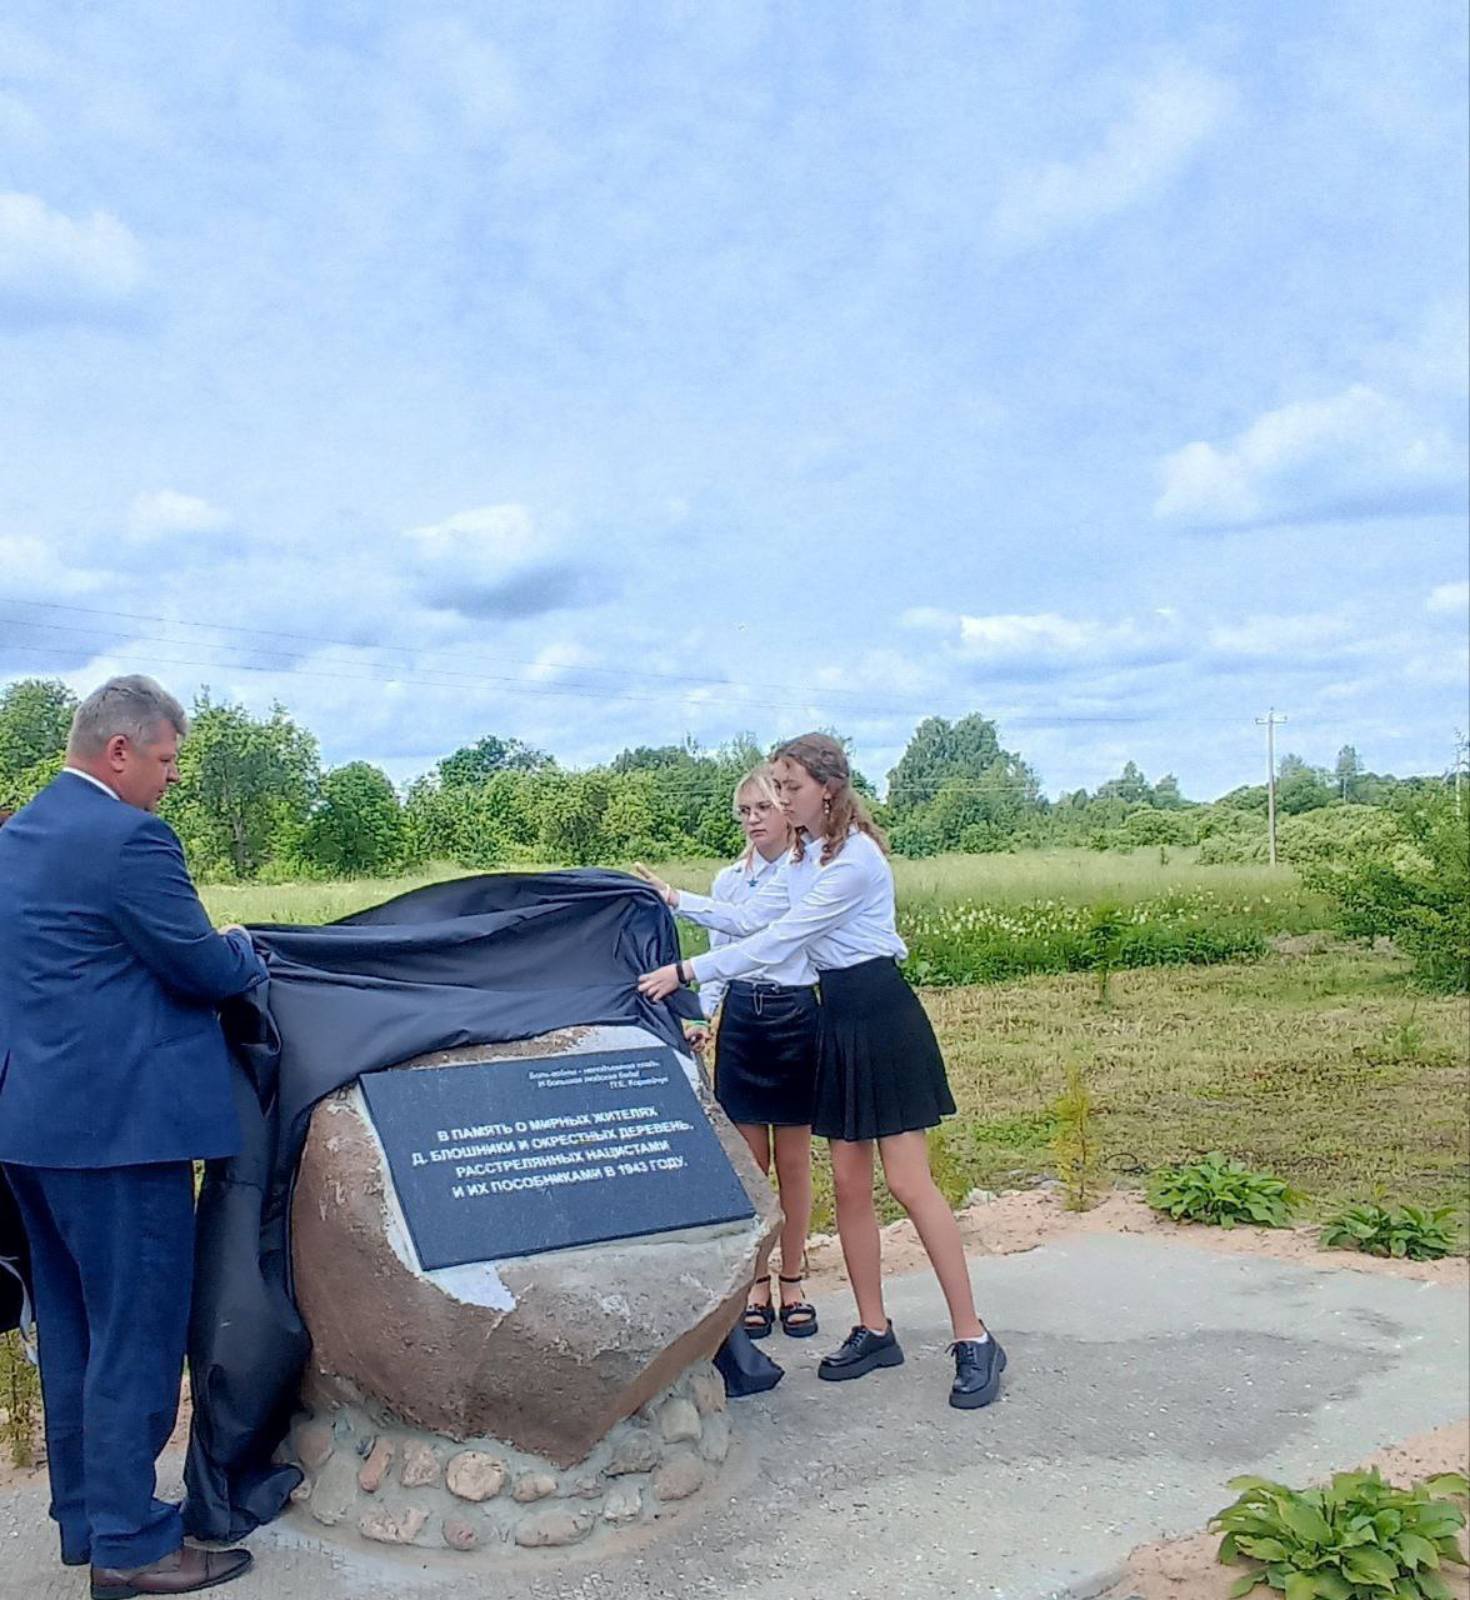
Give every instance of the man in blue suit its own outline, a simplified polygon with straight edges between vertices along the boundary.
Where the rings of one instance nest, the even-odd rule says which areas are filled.
[[[184,1545],[180,1509],[156,1499],[155,1463],[176,1421],[190,1301],[194,1216],[191,1160],[236,1154],[240,1140],[217,1006],[265,981],[265,967],[242,929],[215,932],[192,884],[177,837],[153,812],[178,775],[176,756],[188,722],[180,705],[148,677],[111,679],[80,705],[73,722],[64,771],[0,830],[0,1157],[27,1231],[38,1330],[52,1501],[65,1563],[90,1565],[94,1600],[186,1593],[228,1581],[251,1565],[245,1551],[210,1552]]]

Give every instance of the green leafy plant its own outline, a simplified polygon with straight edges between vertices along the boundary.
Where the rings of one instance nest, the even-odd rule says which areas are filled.
[[[1094,1104],[1080,1065],[1074,1062],[1067,1066],[1065,1091],[1050,1107],[1056,1125],[1051,1140],[1051,1151],[1063,1189],[1065,1208],[1070,1211],[1083,1212],[1096,1202],[1102,1182],[1102,1164],[1097,1131],[1093,1118]]]
[[[1335,1474],[1329,1487],[1300,1491],[1257,1477],[1234,1478],[1229,1485],[1240,1492],[1235,1502],[1212,1518],[1211,1529],[1223,1533],[1218,1560],[1228,1565],[1246,1557],[1259,1565],[1235,1581],[1230,1596],[1244,1596],[1263,1583],[1291,1600],[1451,1600],[1452,1592],[1439,1572],[1444,1564],[1468,1565],[1458,1538],[1467,1518],[1453,1500],[1470,1496],[1470,1482],[1458,1472],[1430,1478],[1409,1489],[1387,1483],[1376,1471]]]
[[[1147,1191],[1148,1205],[1178,1221],[1203,1223],[1232,1228],[1238,1223],[1271,1227],[1287,1226],[1302,1197],[1284,1181],[1269,1174],[1255,1172],[1242,1163],[1214,1151],[1200,1160],[1163,1169],[1152,1176]]]
[[[1448,1256],[1454,1249],[1453,1221],[1457,1209],[1449,1205],[1432,1209],[1414,1206],[1388,1207],[1378,1203],[1361,1203],[1348,1206],[1325,1224],[1321,1232],[1321,1243],[1328,1248],[1351,1248],[1376,1256],[1415,1260],[1432,1260]]]

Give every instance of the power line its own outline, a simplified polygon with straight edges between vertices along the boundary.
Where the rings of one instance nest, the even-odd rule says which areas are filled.
[[[613,691],[602,686],[577,683],[538,683],[523,676],[467,673],[435,668],[404,671],[371,663],[342,663],[362,670],[344,671],[298,665],[315,658],[305,653],[276,652],[268,663],[211,659],[175,654],[161,656],[136,650],[138,645],[171,647],[185,642],[139,634],[104,641],[93,654],[140,655],[149,663],[283,676],[371,683],[412,683],[435,687],[461,688],[472,685],[512,686],[519,693],[587,699],[600,703],[621,702],[666,705],[667,696]],[[829,701],[833,693],[857,696],[855,691],[832,691],[823,687],[795,692],[785,699],[756,698],[739,694],[701,697],[702,705],[774,710],[808,710]],[[1000,719],[1013,726],[1136,725],[1145,719],[1135,714],[1048,714],[1020,713]],[[858,710],[895,715],[912,715],[921,707],[919,702],[887,702],[860,696],[860,703],[845,708],[855,714]],[[4,649],[74,660],[75,652],[58,645],[29,645],[7,640]],[[97,639],[95,630],[21,621],[20,627]],[[225,643],[205,647],[222,651],[242,651],[254,648],[245,644]],[[738,690],[746,686],[726,682],[727,687]],[[932,710],[933,698],[927,696],[927,708]],[[681,680],[671,679],[671,688]]]
[[[366,669],[362,672],[258,664],[242,661],[209,661],[177,656],[163,659],[173,664],[308,677],[423,683],[444,688],[455,683],[508,685],[531,694],[662,704],[664,697],[616,692],[584,681],[589,674],[624,681],[633,678],[668,684],[671,689],[715,688],[727,691],[724,696],[704,698],[703,703],[769,709],[806,709],[816,703],[850,704],[850,710],[898,715],[931,714],[936,696],[930,692],[903,700],[832,686],[813,687],[627,668],[569,667],[578,677],[557,684],[543,683],[520,674],[465,672],[456,668],[412,665],[402,672],[385,663],[381,672],[372,663],[342,663]],[[273,651],[274,661],[307,662],[323,647],[394,652],[411,657],[444,653],[385,643],[365,645],[360,642],[291,632],[28,599],[0,594],[0,603],[93,616],[289,641],[312,646],[310,653]],[[992,719],[1011,726],[1134,725],[1147,720],[1136,714],[1096,713],[1019,713]],[[267,653],[255,646],[235,641],[180,640],[150,635],[128,635],[112,643],[124,645],[148,644]],[[96,638],[95,629],[32,621],[10,618],[19,627]],[[462,654],[459,659],[544,668],[546,663],[522,657]],[[1235,717],[1193,717],[1196,722],[1234,723]],[[40,647],[15,644],[9,647],[40,654]],[[747,694],[750,690],[774,691],[775,698]]]
[[[391,651],[411,656],[441,653],[383,642],[366,645],[361,642],[286,631],[187,619],[53,602],[47,602],[0,595],[0,603],[28,606],[110,618],[279,639],[311,645],[315,650],[327,646],[357,650]],[[625,679],[629,677],[719,687],[731,685],[729,678],[626,668],[604,668],[588,665],[574,668],[580,673]],[[463,659],[538,668],[546,665],[541,659],[511,656],[487,656],[469,652]],[[785,684],[749,682],[739,687],[785,689]],[[858,696],[860,691],[834,690],[840,697]],[[49,626],[45,624],[29,624],[17,618],[22,626]]]

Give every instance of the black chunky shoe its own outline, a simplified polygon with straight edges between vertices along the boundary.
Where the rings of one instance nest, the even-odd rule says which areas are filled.
[[[1007,1365],[1007,1356],[993,1335],[983,1341],[967,1340],[954,1343],[949,1347],[955,1361],[956,1373],[949,1397],[950,1406],[962,1409],[980,1408],[991,1403],[998,1394],[1001,1376]]]
[[[878,1334],[862,1325],[855,1326],[838,1350],[822,1358],[818,1368],[818,1378],[828,1381],[842,1381],[859,1378],[878,1367],[895,1367],[903,1364],[905,1358],[890,1321],[884,1334]]]

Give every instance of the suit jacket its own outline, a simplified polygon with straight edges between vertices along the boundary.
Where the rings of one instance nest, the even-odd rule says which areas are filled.
[[[44,1167],[101,1168],[234,1155],[241,1145],[231,1083],[232,1065],[216,1011],[220,1003],[265,981],[266,966],[243,934],[224,936],[214,930],[188,874],[179,841],[168,824],[66,771],[0,829],[0,1161]]]

